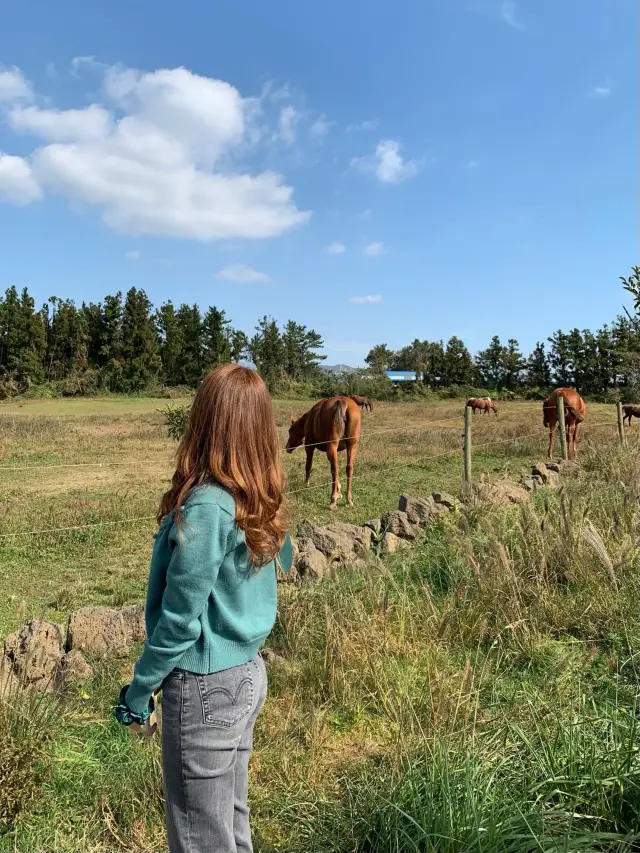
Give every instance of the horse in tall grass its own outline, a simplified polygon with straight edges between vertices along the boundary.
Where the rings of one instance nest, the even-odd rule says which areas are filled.
[[[633,417],[640,418],[640,405],[636,404],[626,404],[622,406],[623,412],[623,423],[626,423],[628,421],[629,426],[631,425],[631,421]]]
[[[297,420],[292,417],[286,449],[289,454],[297,447],[304,445],[306,454],[305,484],[308,485],[312,469],[314,451],[326,452],[330,465],[332,477],[331,508],[335,508],[342,494],[338,464],[338,452],[346,450],[347,505],[352,506],[352,477],[361,431],[361,409],[372,410],[372,403],[367,397],[336,395],[320,401]]]
[[[497,415],[498,411],[495,405],[489,397],[482,398],[469,398],[466,403],[466,407],[471,407],[474,416],[478,410],[483,414],[488,414],[491,410]]]
[[[558,421],[558,398],[562,397],[564,403],[565,425],[568,459],[576,459],[576,447],[579,436],[581,425],[586,416],[586,404],[575,388],[563,387],[557,389],[543,400],[543,425],[549,429],[549,438],[548,457],[551,457],[552,446]]]

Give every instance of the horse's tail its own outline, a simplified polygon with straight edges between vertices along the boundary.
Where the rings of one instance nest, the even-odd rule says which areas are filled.
[[[370,411],[373,409],[372,402],[370,398],[356,395],[350,395],[350,399],[351,399],[361,408]]]
[[[469,398],[466,402],[466,407],[469,407],[473,405],[474,399],[475,398]]]
[[[347,403],[342,399],[338,399],[333,405],[333,421],[334,425],[342,427],[343,432],[346,425],[347,419]]]

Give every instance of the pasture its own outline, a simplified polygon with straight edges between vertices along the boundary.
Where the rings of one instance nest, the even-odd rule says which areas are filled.
[[[619,447],[614,406],[591,405],[579,448],[586,475],[556,492],[540,489],[530,506],[473,509],[430,528],[415,548],[388,558],[366,572],[343,571],[334,581],[281,590],[280,612],[270,645],[283,659],[270,666],[271,694],[257,731],[252,777],[257,853],[387,853],[500,853],[541,850],[631,851],[640,818],[640,768],[636,735],[639,569],[637,553],[640,449],[631,429],[627,448]],[[94,602],[118,606],[143,599],[157,503],[171,473],[173,444],[166,436],[158,401],[105,399],[1,405],[0,414],[0,494],[3,534],[80,528],[0,539],[0,638],[32,616],[63,622],[71,609]],[[116,684],[128,677],[130,661],[112,661],[77,697],[48,704],[47,738],[30,731],[28,745],[42,766],[39,788],[11,825],[0,825],[0,849],[164,850],[158,746],[134,742],[109,719]],[[329,512],[330,478],[326,457],[316,456],[310,488],[304,489],[304,453],[285,456],[291,512],[294,519],[362,521],[395,506],[401,492],[417,496],[436,489],[459,493],[462,479],[463,400],[381,404],[363,415],[363,433],[354,476],[354,507]],[[518,476],[547,452],[540,402],[499,403],[499,416],[473,418],[473,476]],[[290,415],[301,415],[307,404],[275,401],[283,447]],[[0,713],[0,736],[10,730],[5,711]]]

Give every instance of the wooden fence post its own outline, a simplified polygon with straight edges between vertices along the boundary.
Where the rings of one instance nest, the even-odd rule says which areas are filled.
[[[471,434],[472,412],[472,406],[465,406],[464,427],[464,481],[466,486],[470,486],[471,482]]]
[[[565,423],[564,400],[562,396],[558,394],[557,399],[557,408],[559,432],[562,459],[567,460],[568,456],[567,449],[566,428]]]
[[[617,417],[618,429],[620,441],[623,446],[626,444],[626,440],[624,427],[623,414],[622,403],[618,401],[616,405],[617,411]]]

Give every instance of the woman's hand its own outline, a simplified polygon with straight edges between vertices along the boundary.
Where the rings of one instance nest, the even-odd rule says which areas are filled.
[[[132,723],[130,727],[132,731],[142,735],[147,739],[151,739],[154,735],[157,729],[157,722],[154,713],[148,718],[144,724]]]

